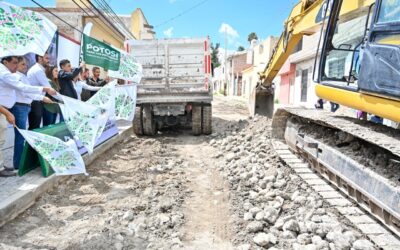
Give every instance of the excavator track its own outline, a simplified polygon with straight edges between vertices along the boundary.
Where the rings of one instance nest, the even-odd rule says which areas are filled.
[[[400,136],[397,130],[388,127],[333,114],[324,111],[296,108],[281,108],[275,113],[272,124],[273,134],[278,141],[284,141],[292,151],[303,159],[310,166],[313,171],[323,177],[329,182],[380,221],[395,234],[400,237]]]

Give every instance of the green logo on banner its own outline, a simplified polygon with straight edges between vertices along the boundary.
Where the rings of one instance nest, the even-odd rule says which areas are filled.
[[[112,47],[104,43],[97,40],[86,35],[83,35],[83,60],[88,64],[98,66],[108,70],[118,71],[120,64],[120,52]]]

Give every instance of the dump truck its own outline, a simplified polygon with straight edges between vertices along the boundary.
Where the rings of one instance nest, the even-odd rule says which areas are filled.
[[[130,54],[134,55],[143,67],[143,77],[141,81],[138,85],[136,110],[135,117],[133,124],[134,132],[138,135],[155,135],[160,129],[176,126],[188,127],[190,126],[194,135],[206,134],[211,134],[212,130],[212,98],[210,42],[208,38],[190,38],[170,39],[148,40],[133,40],[126,42],[126,48]]]

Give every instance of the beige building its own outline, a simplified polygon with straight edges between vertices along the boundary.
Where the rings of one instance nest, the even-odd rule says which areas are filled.
[[[242,97],[249,99],[249,98],[259,79],[258,73],[264,70],[266,66],[279,39],[271,36],[261,42],[253,41],[251,46],[248,51],[247,59],[247,63],[251,64],[251,66],[242,71],[242,78],[243,86]]]
[[[154,27],[150,25],[145,16],[143,12],[140,8],[138,8],[130,15],[118,15],[125,24],[130,30],[131,32],[137,40],[150,40],[155,39],[155,34],[156,34],[153,30]]]

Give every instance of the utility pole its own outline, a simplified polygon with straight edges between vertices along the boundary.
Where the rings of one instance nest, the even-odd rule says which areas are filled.
[[[225,42],[224,40],[225,44],[224,47],[225,47],[224,56],[224,64],[225,82],[224,91],[224,95],[227,95],[228,82],[227,71],[227,27],[225,27],[225,33],[224,31],[225,37]]]

